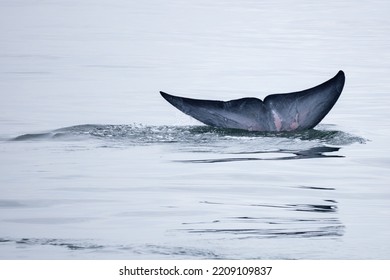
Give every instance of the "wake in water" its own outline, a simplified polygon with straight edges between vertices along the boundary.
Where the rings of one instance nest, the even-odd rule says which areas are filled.
[[[251,132],[242,130],[214,128],[207,126],[161,126],[131,125],[91,125],[87,124],[62,128],[43,133],[29,134],[20,135],[12,139],[14,141],[54,139],[71,139],[75,140],[85,138],[105,139],[124,140],[130,143],[142,145],[143,144],[168,143],[178,142],[187,143],[207,143],[215,141],[230,141],[238,139],[261,139],[286,140],[295,141],[299,140],[304,141],[314,141],[332,145],[348,145],[354,143],[365,143],[366,139],[340,131],[324,129],[314,129],[298,132],[282,132],[278,133],[262,132]]]
[[[296,159],[330,157],[343,157],[339,155],[326,155],[339,151],[341,147],[355,143],[366,143],[365,139],[342,131],[330,130],[325,125],[318,128],[299,132],[281,132],[277,133],[251,132],[240,130],[215,128],[207,126],[150,126],[133,124],[135,125],[81,125],[62,128],[43,133],[21,135],[12,139],[12,141],[55,140],[70,140],[75,141],[92,140],[103,141],[105,147],[154,145],[159,144],[177,144],[176,148],[183,152],[200,153],[227,154],[234,155],[234,157],[209,159],[183,160],[183,162],[202,163],[209,163],[271,159]],[[242,157],[242,155],[260,155],[269,157]],[[277,157],[271,156],[277,154]]]

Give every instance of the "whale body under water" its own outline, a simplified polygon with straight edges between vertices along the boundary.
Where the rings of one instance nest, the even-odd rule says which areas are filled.
[[[312,88],[296,92],[280,94],[273,94],[269,95],[262,100],[257,98],[250,97],[227,101],[207,100],[194,99],[176,96],[160,91],[161,96],[179,110],[188,115],[207,125],[222,128],[239,129],[251,131],[276,132],[283,131],[300,131],[313,128],[326,116],[335,104],[339,97],[343,89],[345,81],[345,75],[343,71],[339,71],[333,78],[319,85]]]

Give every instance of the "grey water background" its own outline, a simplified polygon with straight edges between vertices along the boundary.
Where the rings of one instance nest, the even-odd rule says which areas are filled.
[[[388,1],[288,1],[178,0],[156,1],[60,0],[56,1],[0,0],[0,259],[336,259],[386,259],[390,257],[389,122],[390,83],[390,5]],[[250,96],[262,98],[269,94],[295,91],[312,87],[334,76],[340,68],[346,72],[346,85],[338,102],[322,123],[313,130],[297,133],[257,133],[209,128],[182,114],[160,97],[159,90],[195,98],[227,100]]]

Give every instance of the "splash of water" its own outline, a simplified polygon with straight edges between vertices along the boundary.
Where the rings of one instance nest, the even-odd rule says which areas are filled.
[[[240,130],[215,128],[207,126],[149,126],[140,124],[126,125],[92,125],[88,124],[62,128],[43,133],[29,134],[20,135],[10,140],[19,141],[34,140],[69,139],[80,140],[88,138],[106,140],[126,141],[126,142],[140,145],[145,144],[178,143],[191,143],[196,144],[217,142],[258,141],[268,142],[271,141],[280,144],[284,142],[303,142],[308,141],[332,145],[347,145],[355,143],[365,143],[366,139],[342,131],[322,129],[313,129],[300,132],[284,132],[280,133],[260,132],[252,132]]]
[[[260,160],[283,160],[315,158],[344,157],[335,153],[343,146],[358,143],[365,143],[366,139],[342,131],[330,130],[324,127],[294,133],[290,132],[274,133],[254,132],[232,129],[224,129],[205,126],[151,126],[134,124],[132,125],[80,125],[62,128],[44,133],[29,134],[21,135],[10,140],[17,141],[31,141],[35,140],[48,141],[58,140],[65,141],[80,141],[91,140],[98,141],[99,145],[108,148],[112,147],[158,145],[170,145],[180,152],[213,154],[213,158],[191,159],[181,160],[181,162],[200,163],[213,163]],[[215,157],[217,155],[230,155]]]

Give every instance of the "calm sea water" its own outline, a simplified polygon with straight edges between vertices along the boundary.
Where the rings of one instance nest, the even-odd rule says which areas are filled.
[[[106,0],[56,1],[0,0],[0,157],[0,259],[335,259],[390,259],[390,163],[388,143],[389,136],[390,102],[390,5],[388,1],[293,1],[237,1],[229,0],[207,1],[110,1]],[[314,86],[334,76],[340,68],[346,72],[346,85],[338,102],[322,123],[313,130],[297,133],[255,133],[206,127],[178,111],[159,96],[158,90],[189,97],[226,100],[250,96],[262,98],[269,94],[296,91]]]

